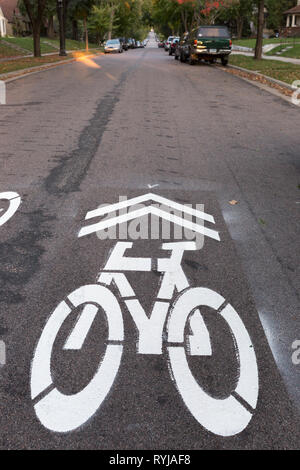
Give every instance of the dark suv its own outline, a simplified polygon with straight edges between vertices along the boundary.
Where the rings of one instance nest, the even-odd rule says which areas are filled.
[[[218,26],[214,25],[212,26],[201,26],[184,35],[175,52],[175,59],[180,58],[181,62],[185,62],[187,61],[192,65],[197,61],[202,59],[212,63],[216,62],[217,58],[220,58],[223,65],[226,66],[228,63],[229,54],[231,53],[232,43],[230,33],[226,26]]]

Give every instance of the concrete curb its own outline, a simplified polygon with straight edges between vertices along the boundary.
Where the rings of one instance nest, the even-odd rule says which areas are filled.
[[[266,80],[279,86],[285,88],[290,91],[295,91],[297,88],[293,86],[281,81],[265,75],[258,72],[256,72],[237,66],[231,65],[229,65],[226,67],[242,71],[243,72],[250,74],[250,75],[260,77],[265,79]]]
[[[43,72],[55,67],[69,64],[77,61],[77,58],[68,59],[38,66],[36,66],[11,72],[5,73],[0,75],[0,80],[4,79],[3,81],[6,83],[9,83],[19,79],[24,78],[31,75]],[[105,54],[102,52],[93,54],[86,56],[90,58],[99,56]],[[4,77],[8,77],[6,80]],[[8,78],[11,76],[13,78]]]

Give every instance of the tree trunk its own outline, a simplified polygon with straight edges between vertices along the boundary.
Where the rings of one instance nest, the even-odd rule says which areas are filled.
[[[89,46],[88,45],[88,33],[87,24],[87,20],[86,15],[83,19],[84,26],[85,36],[86,51],[88,51]]]
[[[47,33],[47,37],[52,38],[53,40],[54,36],[54,25],[53,16],[51,16],[48,18]]]
[[[40,39],[41,27],[44,9],[46,4],[46,0],[37,0],[37,12],[35,13],[34,9],[31,4],[29,0],[24,0],[24,5],[30,21],[33,33],[34,53],[34,57],[40,57],[41,55]]]
[[[264,0],[259,0],[258,9],[258,15],[257,34],[257,38],[255,50],[255,59],[257,60],[261,60],[262,56],[263,40],[264,17]]]
[[[40,35],[40,26],[39,22],[35,22],[35,23],[33,26],[33,34],[34,52],[34,57],[41,57]]]
[[[77,20],[73,19],[75,20],[72,20],[72,39],[78,41],[78,24]]]
[[[111,9],[110,16],[110,22],[108,34],[108,40],[110,40],[112,36],[113,24],[114,19],[114,15],[115,11],[113,6]]]
[[[181,10],[181,14],[182,22],[184,28],[184,32],[187,32],[188,31],[187,20],[187,16],[183,10]]]
[[[66,38],[67,21],[67,14],[68,4],[68,0],[63,0],[63,25],[64,35]]]
[[[242,17],[238,17],[236,22],[237,24],[237,37],[239,41],[242,37],[244,21]]]

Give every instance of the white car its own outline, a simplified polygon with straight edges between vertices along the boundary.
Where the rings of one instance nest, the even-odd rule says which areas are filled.
[[[171,43],[172,41],[175,37],[176,36],[169,36],[166,42],[165,43],[164,47],[165,51],[168,51]]]
[[[105,53],[116,52],[121,53],[123,52],[123,48],[121,42],[118,40],[120,39],[110,39],[112,40],[107,40],[104,46],[104,51]]]

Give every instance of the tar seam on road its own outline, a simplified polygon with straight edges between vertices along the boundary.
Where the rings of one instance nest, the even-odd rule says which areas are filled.
[[[113,88],[102,100],[98,102],[95,112],[89,123],[82,131],[79,138],[78,147],[67,155],[60,157],[60,161],[59,165],[53,168],[45,181],[45,185],[47,192],[51,194],[68,193],[78,191],[81,181],[85,176],[92,161],[98,149],[100,144],[109,119],[113,112],[116,105],[120,99],[121,94],[125,81],[130,73],[140,65],[140,60],[126,71],[122,73],[120,78]]]

